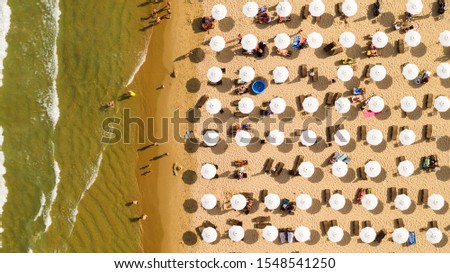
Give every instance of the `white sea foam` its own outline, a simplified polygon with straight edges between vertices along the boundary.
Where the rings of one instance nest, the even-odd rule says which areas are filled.
[[[51,213],[54,202],[56,200],[58,189],[58,187],[60,183],[60,170],[58,162],[54,159],[53,167],[55,175],[55,184],[53,189],[49,198],[50,199],[49,204],[44,211],[44,215],[45,233],[51,225],[52,224]]]
[[[3,176],[6,172],[6,168],[4,166],[4,162],[5,160],[3,151],[2,147],[3,141],[3,129],[4,128],[0,127],[0,215],[2,215],[3,211],[3,207],[7,200],[8,190],[6,186],[6,182]]]
[[[6,41],[6,37],[8,32],[10,28],[10,24],[11,10],[7,3],[7,0],[0,0],[0,87],[2,86],[3,82],[2,83],[3,77],[3,62],[7,55],[7,51],[8,45]]]
[[[139,53],[138,61],[137,61],[135,69],[132,73],[125,87],[129,86],[133,81],[136,75],[139,71],[141,67],[144,63],[147,57],[148,47],[150,42],[150,38],[147,38],[145,42],[145,46],[143,50]]]
[[[42,216],[46,202],[46,198],[44,194],[44,193],[41,192],[40,203],[40,208],[33,221],[35,221],[40,217]]]

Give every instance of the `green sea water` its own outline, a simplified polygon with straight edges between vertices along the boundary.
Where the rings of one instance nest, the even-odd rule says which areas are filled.
[[[132,220],[141,214],[138,206],[126,206],[125,203],[138,198],[139,194],[135,176],[136,151],[132,145],[122,144],[109,145],[101,143],[103,120],[108,117],[118,115],[123,108],[134,108],[135,100],[117,101],[117,97],[124,92],[145,57],[150,33],[138,30],[142,27],[141,17],[149,13],[150,5],[139,5],[145,1],[115,0],[0,0],[3,11],[9,6],[11,18],[1,18],[9,27],[5,39],[8,46],[3,59],[3,82],[0,88],[0,124],[3,136],[1,147],[4,170],[2,176],[4,201],[1,216],[1,252],[141,252],[139,222]],[[116,99],[116,107],[107,111],[100,111],[100,103]]]

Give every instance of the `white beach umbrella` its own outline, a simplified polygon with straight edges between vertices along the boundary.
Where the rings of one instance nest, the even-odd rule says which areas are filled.
[[[442,232],[437,228],[429,228],[426,233],[426,238],[428,242],[432,244],[436,244],[440,242],[442,240],[443,236]]]
[[[224,38],[221,36],[217,36],[219,35],[212,37],[209,44],[211,49],[216,52],[220,52],[221,51],[225,48],[225,43],[226,45]]]
[[[412,112],[416,109],[417,105],[417,102],[415,98],[411,96],[404,96],[400,102],[401,109],[405,112],[410,113],[408,112]]]
[[[279,33],[281,34],[277,34],[274,39],[275,46],[280,49],[284,49],[288,47],[290,44],[290,38],[288,34],[284,33]]]
[[[214,243],[212,242],[216,241],[218,235],[216,229],[215,229],[211,227],[206,227],[202,232],[202,238],[205,242],[210,243]]]
[[[431,209],[436,211],[441,209],[444,207],[445,203],[444,197],[442,195],[438,194],[432,194],[428,199],[427,205],[428,203],[428,205]]]
[[[267,225],[262,231],[262,236],[266,241],[273,242],[278,236],[278,230],[275,226]]]
[[[449,47],[450,45],[450,31],[448,30],[444,30],[446,31],[441,32],[439,36],[439,39],[438,39],[442,46],[447,47]]]
[[[417,15],[421,13],[423,8],[423,4],[421,0],[409,0],[406,5],[406,8],[407,12],[413,15]]]
[[[212,17],[216,20],[221,20],[225,18],[227,14],[227,8],[222,4],[216,4],[218,5],[214,5],[211,11]]]
[[[351,138],[350,134],[347,130],[343,129],[337,131],[334,136],[335,143],[339,146],[344,146],[348,144],[350,142]]]
[[[277,66],[273,71],[273,75],[275,83],[281,83],[285,82],[288,78],[289,74],[289,72],[287,68],[283,66]]]
[[[334,163],[333,162],[332,169],[332,174],[340,178],[346,175],[348,171],[348,167],[346,163],[342,161],[338,161]]]
[[[413,80],[417,77],[419,73],[419,69],[417,65],[409,63],[403,67],[402,72],[403,76],[408,80]]]
[[[382,98],[379,96],[372,96],[369,101],[368,106],[371,111],[376,113],[381,112],[384,108],[385,104],[383,98]]]
[[[241,147],[247,146],[251,141],[252,136],[251,135],[249,132],[242,130],[241,130],[236,133],[235,138],[236,144]]]
[[[302,104],[304,111],[311,114],[317,111],[319,107],[319,102],[316,98],[312,96],[309,96],[305,98]]]
[[[332,209],[338,210],[342,209],[345,205],[346,201],[344,196],[341,194],[336,193],[330,196],[329,203]]]
[[[401,131],[399,135],[399,139],[401,144],[404,145],[410,145],[414,143],[416,138],[414,131],[408,129],[404,129],[406,130]]]
[[[317,32],[311,32],[307,37],[307,42],[309,46],[310,47],[315,49],[320,47],[321,46],[323,42],[323,38],[321,34]]]
[[[325,11],[325,7],[324,3],[320,0],[313,0],[309,5],[309,11],[311,15],[315,17],[318,17],[322,16]]]
[[[387,45],[388,41],[388,37],[385,32],[379,31],[372,36],[372,41],[373,45],[377,48],[383,48]]]
[[[273,98],[270,102],[269,106],[271,111],[275,114],[280,114],[284,112],[286,108],[286,104],[285,100],[279,97]]]
[[[370,161],[366,163],[365,166],[364,170],[367,175],[368,176],[372,178],[377,177],[381,172],[381,166],[379,162],[375,161]]]
[[[355,44],[356,40],[356,39],[355,35],[351,32],[344,32],[340,35],[339,39],[339,43],[345,48],[350,48]]]
[[[277,6],[276,7],[276,12],[279,16],[284,17],[288,16],[290,15],[292,11],[292,7],[290,3],[288,2],[279,2]]]
[[[411,205],[411,201],[410,197],[404,194],[401,194],[397,196],[394,201],[395,207],[401,211],[407,210],[410,206]]]
[[[366,194],[362,197],[361,202],[362,206],[366,209],[370,211],[376,208],[378,204],[378,200],[376,196],[373,194]]]
[[[280,205],[280,198],[277,194],[269,193],[264,199],[264,203],[267,209],[272,210],[273,210],[279,207]]]
[[[409,231],[405,228],[401,227],[403,228],[398,228],[394,229],[392,236],[392,238],[394,242],[399,244],[403,244],[407,242],[409,237]]]
[[[244,35],[241,40],[241,44],[243,48],[243,49],[248,50],[252,50],[256,48],[258,44],[258,41],[256,37],[252,34],[246,34],[248,35]]]
[[[341,241],[344,235],[344,233],[343,229],[338,226],[332,226],[334,227],[330,227],[327,233],[328,239],[333,242],[337,243],[337,242]]]
[[[249,82],[253,80],[255,76],[255,71],[252,67],[248,66],[243,66],[239,71],[239,78],[244,82]]]
[[[408,160],[406,160],[401,162],[400,162],[397,168],[400,175],[406,177],[408,177],[412,175],[414,171],[414,166],[412,162]]]
[[[386,77],[387,73],[387,72],[384,66],[380,65],[374,65],[370,70],[370,77],[375,81],[381,81]]]
[[[305,178],[309,178],[314,174],[315,168],[313,164],[313,163],[306,161],[300,164],[298,168],[299,175]]]
[[[203,137],[204,139],[205,144],[210,147],[214,146],[219,142],[220,138],[219,134],[215,131],[211,130],[207,130],[209,131],[206,131]]]
[[[358,7],[357,3],[353,0],[345,0],[342,5],[342,12],[343,12],[345,16],[349,17],[353,16],[357,13],[358,9]]]
[[[373,146],[379,145],[383,140],[383,135],[381,131],[377,129],[371,129],[371,130],[367,132],[367,134],[366,139],[369,144]]]
[[[277,129],[270,131],[268,138],[269,141],[272,145],[277,146],[283,143],[285,137],[284,132],[280,131]]]
[[[450,64],[448,63],[440,63],[437,67],[436,72],[438,76],[442,79],[446,79],[450,78]]]
[[[415,47],[419,45],[421,42],[421,36],[419,32],[411,30],[406,33],[404,39],[407,45],[411,47]]]
[[[446,112],[450,107],[450,101],[448,97],[446,96],[439,96],[435,99],[434,104],[435,109],[439,112]]]
[[[210,179],[214,178],[217,173],[217,169],[216,168],[213,164],[207,163],[205,164],[203,164],[201,168],[201,173],[202,177],[206,179]]]
[[[217,200],[215,196],[212,194],[205,194],[201,199],[201,203],[203,208],[207,210],[213,209],[217,204]]]
[[[370,227],[366,227],[362,229],[361,228],[359,236],[362,242],[366,243],[370,243],[374,241],[376,237],[376,232],[374,228]]]
[[[311,238],[311,233],[310,229],[304,226],[300,226],[295,229],[294,234],[295,239],[299,242],[305,242],[310,240]]]
[[[248,97],[244,97],[239,101],[238,106],[239,111],[245,114],[248,114],[252,112],[254,108],[254,103],[252,99]]]
[[[228,235],[231,240],[236,242],[240,241],[244,238],[244,234],[245,234],[244,230],[241,226],[233,225],[228,231]]]
[[[353,76],[353,70],[351,66],[349,65],[342,65],[338,68],[337,73],[337,77],[342,81],[346,82],[350,80]]]
[[[236,194],[232,196],[230,200],[231,206],[234,210],[239,211],[245,208],[247,204],[247,200],[244,195],[240,194]]]
[[[347,113],[350,109],[351,107],[351,103],[349,99],[347,98],[342,97],[335,101],[335,108],[338,113],[343,114]]]
[[[315,132],[311,130],[305,130],[301,133],[300,138],[301,144],[308,147],[313,145],[315,144],[317,140],[317,136]]]
[[[210,82],[215,83],[219,82],[222,78],[223,72],[222,74],[222,70],[218,67],[214,66],[210,68],[209,68],[207,73],[207,77]]]
[[[205,104],[206,111],[211,114],[215,114],[219,113],[222,108],[220,100],[213,98],[209,99],[208,100]]]
[[[312,204],[312,199],[310,195],[306,194],[300,194],[296,199],[296,205],[299,209],[304,210],[306,210],[310,208]]]
[[[258,4],[255,2],[248,2],[243,5],[243,11],[244,15],[251,18],[255,17],[258,13],[259,9]]]

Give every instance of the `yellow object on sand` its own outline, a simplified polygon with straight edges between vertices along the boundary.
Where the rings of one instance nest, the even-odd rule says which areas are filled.
[[[136,94],[132,91],[131,90],[127,93],[132,97],[134,97]]]

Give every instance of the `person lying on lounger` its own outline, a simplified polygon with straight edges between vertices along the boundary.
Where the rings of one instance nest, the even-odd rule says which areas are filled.
[[[247,93],[249,91],[247,83],[245,83],[239,86],[235,89],[235,93],[238,95],[241,95]]]
[[[292,56],[291,55],[291,52],[286,49],[277,49],[277,55],[288,57]]]
[[[278,23],[281,23],[286,22],[291,20],[291,17],[290,16],[284,17],[280,16],[278,19]]]

